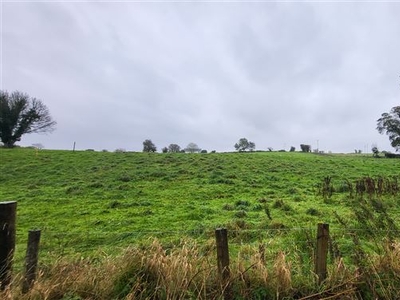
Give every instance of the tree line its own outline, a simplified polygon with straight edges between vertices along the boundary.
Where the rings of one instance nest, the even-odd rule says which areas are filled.
[[[0,140],[5,148],[13,148],[16,142],[20,141],[23,135],[33,133],[37,133],[52,132],[55,128],[56,122],[52,117],[46,105],[40,100],[19,91],[15,91],[11,93],[1,90],[0,93]],[[380,134],[387,134],[392,147],[394,148],[396,152],[400,151],[400,106],[395,106],[388,112],[382,113],[381,117],[377,120],[377,129]],[[183,150],[178,144],[172,144],[162,148],[162,153],[170,153],[187,152],[191,153],[208,152],[204,149],[201,149],[196,143],[190,142]],[[240,138],[238,142],[234,144],[234,149],[240,152],[254,151],[256,146],[254,142],[250,141],[245,138]],[[149,138],[143,142],[143,152],[156,152],[157,148]],[[301,152],[311,152],[311,145],[300,144]],[[291,146],[290,151],[295,151],[295,147]],[[377,153],[378,150],[374,148],[372,152]],[[272,151],[272,147],[267,149]]]

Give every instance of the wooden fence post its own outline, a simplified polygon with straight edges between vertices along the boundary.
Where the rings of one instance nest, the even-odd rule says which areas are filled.
[[[22,287],[22,293],[27,293],[31,288],[33,284],[36,279],[36,273],[38,261],[39,245],[40,241],[41,231],[39,230],[29,230],[28,240],[25,264],[25,276]]]
[[[229,260],[229,253],[228,244],[227,229],[222,228],[218,228],[215,232],[216,239],[217,253],[217,257],[218,269],[222,284],[224,287],[224,296],[223,294],[225,300],[232,299],[232,295],[229,282],[230,275]]]
[[[329,224],[325,224],[319,223],[317,230],[317,245],[316,249],[315,268],[315,272],[318,277],[318,283],[320,284],[326,279],[327,275],[327,260],[328,252],[329,230]]]
[[[17,202],[13,201],[7,202],[0,202],[0,289],[3,290],[11,283],[11,274],[15,244],[16,226],[15,228],[16,218],[16,212]]]

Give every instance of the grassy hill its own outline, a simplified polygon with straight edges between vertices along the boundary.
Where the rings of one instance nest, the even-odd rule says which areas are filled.
[[[312,254],[314,233],[317,223],[330,223],[333,239],[331,252],[339,252],[350,262],[354,251],[354,240],[350,237],[351,230],[372,230],[372,234],[363,231],[358,235],[366,241],[367,251],[374,251],[378,236],[381,242],[389,231],[394,233],[399,223],[400,207],[397,197],[400,159],[377,159],[367,155],[350,155],[282,152],[224,153],[194,154],[116,153],[85,151],[58,151],[26,149],[0,149],[0,201],[18,201],[17,226],[17,262],[22,261],[28,229],[42,229],[41,254],[42,262],[49,262],[60,256],[73,256],[95,257],[100,252],[115,255],[122,252],[128,246],[147,247],[155,237],[167,248],[172,248],[188,238],[206,246],[211,244],[215,227],[228,227],[233,254],[243,255],[243,246],[267,245],[269,253],[274,257],[281,249],[291,254],[299,252],[302,261]],[[372,180],[375,189],[372,193],[367,189]]]
[[[388,178],[399,176],[400,160],[388,159],[375,159],[370,156],[354,155],[317,155],[309,153],[269,152],[253,153],[170,154],[81,152],[22,149],[0,149],[0,199],[18,201],[18,234],[23,236],[28,229],[38,228],[52,236],[69,235],[86,238],[80,243],[72,242],[73,250],[84,251],[108,244],[107,238],[130,242],[150,236],[178,238],[183,234],[195,235],[220,226],[231,228],[246,222],[246,229],[266,229],[280,224],[286,227],[312,227],[319,222],[336,224],[335,211],[346,217],[351,211],[353,203],[348,200],[348,192],[336,193],[328,202],[317,192],[325,177],[330,176],[338,191],[346,180],[353,181],[368,176],[375,178],[382,176]]]

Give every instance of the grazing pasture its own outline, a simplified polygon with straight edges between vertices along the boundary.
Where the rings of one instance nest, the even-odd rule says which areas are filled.
[[[84,151],[64,151],[20,149],[0,149],[0,201],[18,201],[17,224],[17,241],[15,269],[20,270],[25,252],[28,229],[41,229],[40,263],[45,266],[61,259],[116,257],[124,254],[129,246],[138,249],[156,248],[154,238],[168,253],[188,243],[201,253],[208,253],[214,249],[214,228],[224,227],[228,229],[231,256],[239,261],[262,253],[271,269],[282,254],[292,265],[294,274],[305,281],[311,276],[317,223],[328,223],[331,229],[330,254],[332,263],[338,259],[355,268],[359,266],[362,255],[384,251],[385,242],[395,242],[400,236],[398,231],[400,206],[397,181],[399,177],[400,159],[374,158],[370,155],[350,154],[321,154],[290,152],[215,153],[203,154],[168,153],[119,153]]]

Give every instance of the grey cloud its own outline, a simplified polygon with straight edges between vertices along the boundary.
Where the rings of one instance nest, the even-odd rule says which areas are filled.
[[[387,137],[379,135],[375,129],[375,123],[380,114],[398,103],[399,95],[398,79],[400,64],[398,60],[400,22],[397,18],[400,8],[397,3],[146,3],[68,3],[3,3],[3,44],[2,89],[21,90],[41,99],[47,104],[58,123],[58,130],[47,136],[32,135],[23,138],[23,144],[42,142],[47,148],[68,148],[75,139],[82,148],[121,148],[141,150],[143,139],[151,138],[160,149],[173,142],[184,146],[195,141],[202,149],[233,150],[233,144],[242,136],[254,141],[258,148],[281,148],[304,143],[318,144],[326,150],[345,152],[376,142],[389,150]]]

